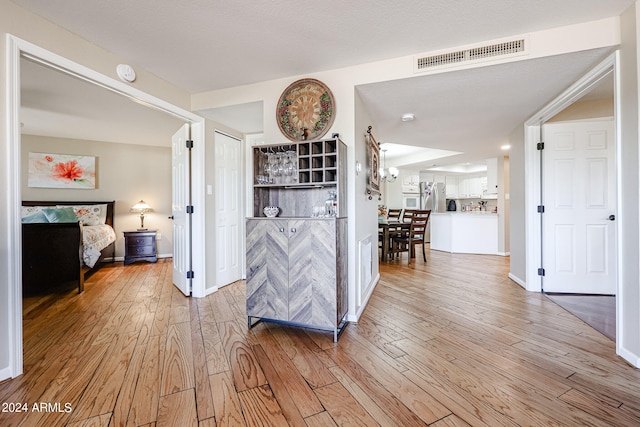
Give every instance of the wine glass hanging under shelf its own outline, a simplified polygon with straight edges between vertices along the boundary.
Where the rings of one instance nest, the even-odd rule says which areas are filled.
[[[281,146],[274,146],[259,149],[260,154],[259,159],[259,172],[256,176],[256,183],[260,185],[273,184],[293,184],[298,183],[298,159],[295,145],[285,145]]]

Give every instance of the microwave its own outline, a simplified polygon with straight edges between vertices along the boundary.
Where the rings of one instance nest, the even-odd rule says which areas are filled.
[[[408,194],[404,193],[402,198],[403,200],[403,208],[406,209],[419,209],[420,207],[420,195],[418,194]]]

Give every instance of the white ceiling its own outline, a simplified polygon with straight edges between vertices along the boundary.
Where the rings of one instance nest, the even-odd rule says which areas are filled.
[[[143,68],[189,92],[198,92],[309,73],[378,60],[420,53],[618,15],[635,0],[519,0],[516,8],[512,0],[479,1],[475,0],[392,0],[377,2],[362,0],[312,2],[294,2],[290,0],[214,2],[207,0],[175,0],[158,5],[156,0],[123,1],[11,0],[125,59],[135,67]],[[600,50],[478,69],[358,87],[375,124],[374,133],[379,141],[466,152],[450,162],[498,155],[499,146],[511,130],[574,81],[608,53]],[[244,132],[260,132],[263,114],[261,102],[213,110],[201,113]],[[399,116],[414,111],[417,120],[401,124]],[[100,108],[95,102],[90,108]],[[61,107],[66,113],[68,104]]]
[[[123,96],[62,72],[23,58],[21,62],[21,113],[22,133],[33,135],[144,145],[163,146],[171,146],[171,137],[184,122],[171,115],[134,102]]]

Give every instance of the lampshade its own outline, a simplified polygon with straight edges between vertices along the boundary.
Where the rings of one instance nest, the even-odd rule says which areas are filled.
[[[130,208],[130,212],[135,213],[140,213],[140,217],[141,225],[138,231],[142,231],[146,230],[144,227],[144,214],[148,212],[152,212],[153,210],[144,200],[140,200],[140,201]]]
[[[135,213],[141,213],[152,212],[153,210],[144,200],[140,200],[140,201],[130,208],[130,212]]]

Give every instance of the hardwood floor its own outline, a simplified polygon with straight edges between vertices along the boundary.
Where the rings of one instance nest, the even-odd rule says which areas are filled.
[[[425,265],[420,257],[410,265],[401,260],[381,265],[381,279],[359,323],[349,325],[336,345],[331,333],[260,323],[248,332],[244,312],[244,281],[233,284],[203,299],[184,298],[171,284],[171,261],[104,268],[87,281],[83,295],[74,290],[48,298],[24,300],[25,375],[0,384],[0,403],[15,412],[0,412],[0,426],[306,426],[359,425],[404,426],[484,426],[559,425],[628,426],[640,424],[640,372],[615,355],[614,343],[540,294],[528,293],[507,278],[508,259],[502,257],[453,255],[432,250]],[[28,403],[28,412],[17,412],[8,403]],[[42,411],[32,410],[43,402]]]
[[[547,297],[560,306],[586,323],[614,341],[616,338],[616,297],[607,295],[584,295],[562,294],[547,294]]]

